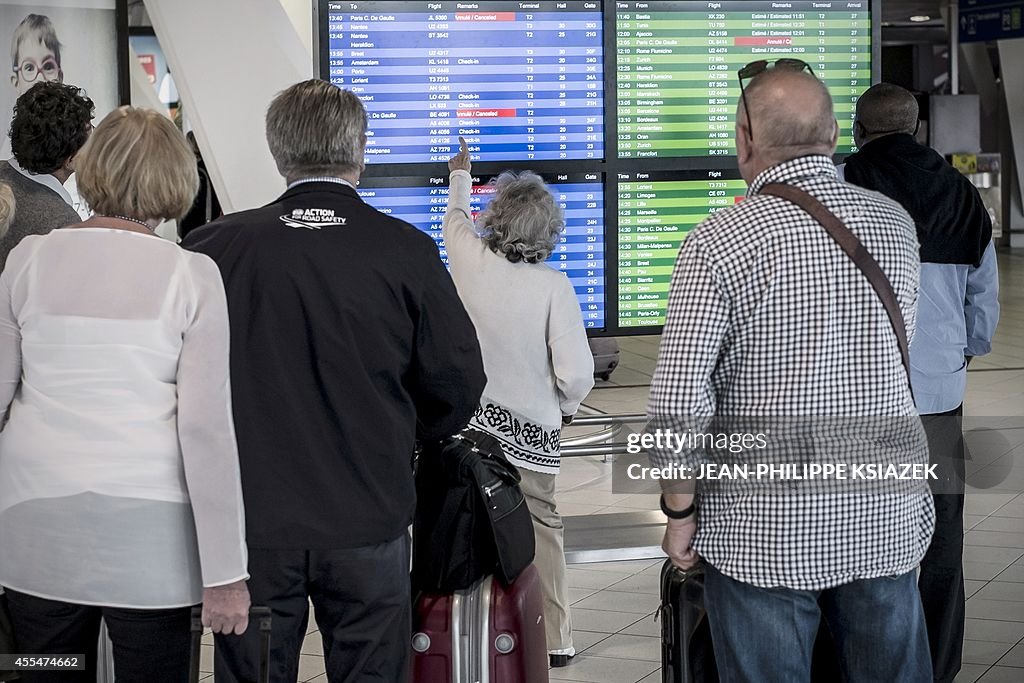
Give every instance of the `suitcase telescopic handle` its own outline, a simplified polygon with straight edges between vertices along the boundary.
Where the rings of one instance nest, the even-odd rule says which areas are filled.
[[[269,607],[259,606],[250,607],[249,614],[250,624],[255,622],[260,634],[260,655],[258,683],[270,683],[270,654],[272,615],[272,611]],[[202,622],[202,606],[196,606],[191,609],[191,638],[189,676],[189,683],[198,683],[200,670],[201,640],[204,628]]]

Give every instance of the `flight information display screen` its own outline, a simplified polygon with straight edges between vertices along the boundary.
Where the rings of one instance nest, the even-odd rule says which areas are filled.
[[[857,100],[879,75],[880,0],[314,0],[318,76],[360,96],[369,117],[364,169],[359,191],[369,203],[432,234],[446,259],[441,231],[448,190],[447,161],[459,152],[459,137],[466,139],[476,175],[472,210],[479,211],[494,193],[488,182],[504,170],[540,172],[567,213],[567,234],[548,264],[566,273],[576,290],[590,335],[656,334],[664,323],[671,276],[679,249],[688,232],[709,215],[744,198],[746,187],[736,167],[735,118],[741,95],[738,70],[751,62],[799,58],[830,89],[840,130],[836,161],[856,150],[852,130]],[[757,112],[751,125],[757,139]]]
[[[604,185],[601,174],[593,173],[542,175],[565,215],[566,227],[561,241],[547,263],[551,267],[564,272],[573,284],[581,306],[585,327],[602,328],[606,327],[605,277]],[[448,190],[448,176],[438,177],[366,177],[361,180],[358,191],[365,201],[379,210],[408,222],[433,237],[440,247],[442,259],[448,264],[441,228],[447,204]],[[474,217],[487,205],[494,195],[493,177],[475,175],[470,207]]]
[[[604,41],[602,3],[596,0],[522,2],[481,0],[476,2],[360,0],[326,3],[326,79],[359,95],[369,112],[367,164],[443,162],[458,151],[458,136],[466,137],[474,161],[599,160],[604,158]]]
[[[619,173],[617,189],[618,199],[618,247],[616,258],[618,265],[618,326],[625,329],[640,327],[660,326],[664,324],[673,268],[681,245],[689,231],[714,212],[737,203],[746,195],[746,185],[737,171],[705,170]]]
[[[741,94],[736,72],[751,61],[793,58],[805,61],[830,89],[841,131],[838,153],[853,152],[852,125],[857,97],[872,84],[872,28],[869,1],[802,0],[782,1],[739,0],[707,1],[650,0],[615,2],[618,112],[617,154],[619,158],[728,156],[736,154],[733,139],[736,108]]]

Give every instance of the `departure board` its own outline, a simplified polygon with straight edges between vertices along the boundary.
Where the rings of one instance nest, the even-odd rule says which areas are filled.
[[[594,173],[542,175],[565,215],[566,227],[561,241],[547,263],[552,267],[565,273],[574,286],[587,328],[602,328],[606,326],[605,279],[604,186],[601,174]],[[408,222],[432,236],[439,245],[442,258],[448,264],[441,227],[447,204],[448,176],[440,177],[368,177],[361,180],[358,191],[365,201],[379,210]],[[471,210],[474,216],[486,206],[494,195],[493,176],[475,176],[471,200]]]
[[[492,179],[503,170],[534,170],[542,175],[566,212],[567,231],[548,265],[564,272],[574,285],[591,336],[657,333],[664,324],[672,272],[681,244],[690,230],[712,213],[743,199],[747,190],[736,166],[735,121],[741,91],[737,72],[750,62],[802,59],[831,92],[840,131],[836,162],[856,149],[851,133],[857,100],[879,74],[880,0],[313,0],[318,76],[359,96],[369,115],[365,161],[359,192],[371,205],[410,222],[437,240],[443,260],[447,258],[440,229],[449,192],[447,161],[459,151],[459,137],[466,139],[477,176],[472,197],[474,216],[493,196]]]
[[[743,65],[762,59],[772,61],[783,57],[804,60],[831,90],[841,131],[838,154],[855,151],[851,132],[856,100],[872,83],[872,28],[869,1],[799,0],[790,1],[728,0],[717,2],[683,0],[615,1],[618,111],[618,158],[673,157],[709,157],[735,154],[734,122],[741,89],[736,74]]]
[[[711,214],[743,199],[747,187],[737,171],[706,170],[618,173],[618,184],[618,326],[624,329],[664,325],[673,268],[680,248],[688,232]]]
[[[458,136],[466,137],[474,161],[511,161],[604,159],[604,75],[602,2],[595,0],[520,2],[505,1],[449,2],[359,0],[327,3],[327,74],[330,81],[359,95],[368,110],[369,124],[366,158],[368,164],[442,162],[458,151]]]

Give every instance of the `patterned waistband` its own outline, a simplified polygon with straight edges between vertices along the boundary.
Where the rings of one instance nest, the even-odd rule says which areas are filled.
[[[540,425],[505,407],[493,402],[484,400],[471,419],[471,426],[494,436],[501,444],[505,455],[514,464],[529,470],[545,473],[557,473],[560,462],[560,426],[553,427]]]

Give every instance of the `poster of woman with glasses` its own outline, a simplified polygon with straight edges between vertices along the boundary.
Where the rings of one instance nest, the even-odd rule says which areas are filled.
[[[9,126],[16,99],[36,84],[42,82],[62,82],[83,88],[96,105],[96,123],[118,105],[118,83],[119,79],[116,0],[0,0],[0,56],[9,46],[8,79],[0,78],[0,160],[10,158]]]

